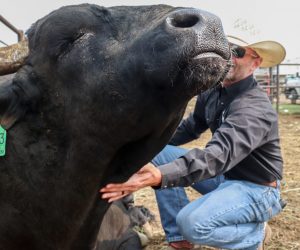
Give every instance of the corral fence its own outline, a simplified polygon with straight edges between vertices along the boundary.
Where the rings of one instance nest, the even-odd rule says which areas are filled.
[[[279,105],[282,103],[290,103],[295,104],[297,103],[297,99],[300,100],[300,95],[290,99],[286,93],[287,87],[287,79],[292,76],[300,79],[299,73],[300,71],[300,63],[284,63],[272,68],[264,69],[259,69],[255,76],[257,80],[261,87],[265,90],[269,97],[271,102],[275,105],[277,112],[279,112]],[[300,90],[300,81],[298,85],[288,85],[288,88],[295,88]]]
[[[18,40],[19,41],[21,41],[25,39],[24,33],[23,31],[18,29],[13,25],[6,19],[1,15],[0,16],[0,22],[4,24],[6,26],[12,31],[17,34]],[[8,45],[5,42],[1,41],[4,45]]]

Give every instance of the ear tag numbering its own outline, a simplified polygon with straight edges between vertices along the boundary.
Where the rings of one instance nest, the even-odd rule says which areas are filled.
[[[6,131],[0,124],[0,157],[3,156],[5,156],[6,142]]]

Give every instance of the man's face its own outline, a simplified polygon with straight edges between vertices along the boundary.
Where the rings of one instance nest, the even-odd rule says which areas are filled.
[[[233,52],[232,61],[233,65],[226,76],[223,82],[223,86],[228,86],[247,77],[252,74],[259,66],[261,64],[262,60],[255,51],[250,48],[246,47],[241,47],[243,48],[236,48],[238,49],[245,50],[243,57],[242,54],[244,53],[235,53]],[[234,51],[234,49],[236,45],[231,45],[233,49]]]

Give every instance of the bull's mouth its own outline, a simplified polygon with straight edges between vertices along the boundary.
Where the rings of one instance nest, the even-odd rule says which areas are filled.
[[[197,55],[192,59],[196,60],[204,58],[215,58],[213,57],[222,59],[226,60],[218,54],[214,52],[204,52],[206,53],[202,53]]]
[[[200,53],[191,57],[191,59],[189,60],[187,68],[189,69],[188,72],[193,75],[193,79],[194,79],[197,86],[198,91],[203,91],[209,88],[216,87],[222,83],[231,67],[231,58],[226,55],[226,53],[219,53],[212,51]]]

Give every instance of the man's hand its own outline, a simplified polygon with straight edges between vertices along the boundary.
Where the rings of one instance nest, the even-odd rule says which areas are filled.
[[[150,163],[148,163],[137,172],[130,177],[127,182],[116,184],[114,183],[108,184],[103,188],[99,191],[102,195],[101,198],[104,199],[108,199],[108,202],[112,202],[140,189],[149,186],[159,186],[161,183],[162,176],[160,170]]]

